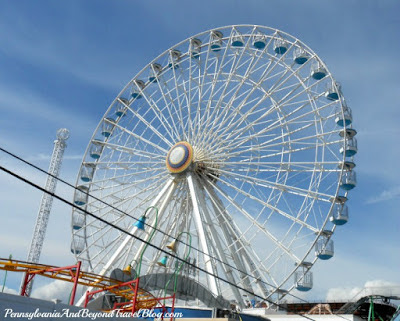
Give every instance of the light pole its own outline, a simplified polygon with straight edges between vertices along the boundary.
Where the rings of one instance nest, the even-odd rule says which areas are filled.
[[[134,225],[140,230],[144,230],[145,226],[145,223],[147,216],[146,216],[149,210],[154,209],[156,217],[155,218],[155,222],[151,232],[150,237],[143,249],[140,255],[139,262],[139,263],[135,271],[135,278],[138,278],[140,275],[141,268],[143,256],[156,231],[157,226],[158,222],[158,211],[157,207],[153,206],[149,206],[146,210],[143,216],[142,216],[136,221]],[[131,266],[133,262],[132,261],[125,270],[130,272]]]
[[[173,276],[174,278],[174,286],[173,290],[174,294],[176,292],[177,282],[177,278],[180,271],[187,260],[189,256],[191,251],[191,247],[192,237],[190,233],[185,231],[183,231],[178,234],[177,238],[167,245],[167,248],[171,250],[172,252],[176,253],[177,242],[179,242],[180,237],[184,234],[186,234],[188,238],[189,242],[187,249],[187,253],[184,257],[184,260],[180,262],[178,266],[176,268]],[[166,295],[167,289],[170,282],[172,278],[170,278],[166,284],[164,291],[164,295]]]

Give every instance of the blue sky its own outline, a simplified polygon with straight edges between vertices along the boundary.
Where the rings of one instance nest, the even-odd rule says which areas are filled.
[[[400,50],[400,3],[394,0],[380,1],[364,0],[310,1],[269,0],[175,1],[30,1],[1,1],[0,8],[0,146],[11,151],[43,168],[47,169],[57,129],[66,126],[71,132],[61,173],[63,179],[74,184],[84,151],[97,124],[112,101],[127,82],[149,62],[168,48],[194,34],[221,26],[236,24],[258,24],[280,29],[300,39],[310,47],[325,61],[333,75],[342,85],[345,97],[353,111],[354,125],[358,132],[359,152],[356,158],[358,179],[358,188],[352,192],[348,203],[351,217],[349,223],[335,231],[335,257],[327,262],[320,262],[313,268],[315,288],[308,298],[324,299],[326,295],[361,288],[368,282],[375,284],[400,284],[399,229],[400,188],[399,149],[400,89],[400,61],[398,57]],[[11,253],[17,258],[25,260],[40,200],[41,193],[0,172],[1,191],[0,195],[1,213],[0,257],[7,257]],[[58,265],[69,264],[75,260],[69,251],[70,235],[70,208],[55,201],[42,254],[42,262]],[[44,185],[45,177],[16,162],[4,154],[0,154],[0,162],[24,176]],[[11,275],[6,286],[16,289],[19,284],[19,276]],[[73,194],[68,188],[59,186],[58,192],[70,200]]]

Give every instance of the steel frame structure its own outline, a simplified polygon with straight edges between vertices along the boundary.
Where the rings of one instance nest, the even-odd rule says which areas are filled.
[[[41,252],[43,245],[48,222],[53,201],[53,196],[48,193],[43,193],[39,210],[27,258],[27,261],[35,263],[39,262]],[[66,141],[69,137],[69,130],[62,128],[57,131],[57,138],[54,142],[54,147],[48,171],[49,174],[46,181],[45,189],[51,193],[54,193],[56,188],[58,176],[61,168],[62,160],[66,146],[67,146]],[[21,283],[21,289],[29,295],[32,289],[33,282],[29,282],[27,288],[23,288],[25,280],[23,279]]]

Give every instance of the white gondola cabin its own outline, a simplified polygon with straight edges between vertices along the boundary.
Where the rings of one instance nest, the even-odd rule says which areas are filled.
[[[253,46],[257,49],[261,50],[265,48],[266,44],[266,42],[265,35],[261,33],[256,33],[258,34],[254,35],[253,42]]]
[[[103,120],[101,133],[104,137],[108,138],[111,134],[115,126],[115,120],[111,118],[106,118]]]
[[[331,241],[331,236],[333,232],[328,230],[324,230],[321,234],[315,245],[315,253],[318,258],[322,260],[327,260],[333,257],[334,253],[334,244],[332,239]]]
[[[149,82],[154,83],[156,83],[158,80],[159,74],[160,74],[162,70],[162,66],[161,65],[157,63],[152,63],[150,67],[149,78]]]
[[[142,90],[144,89],[145,85],[144,81],[140,80],[134,80],[133,83],[131,95],[133,97],[131,98],[138,99],[142,98]]]
[[[311,271],[309,271],[309,269],[312,265],[311,263],[307,262],[303,262],[297,271],[296,270],[294,274],[295,282],[295,286],[297,290],[304,292],[311,290],[313,286],[313,275]]]
[[[310,58],[308,53],[303,49],[299,47],[298,47],[292,52],[294,52],[293,57],[296,64],[302,65],[308,61],[309,59]]]
[[[222,46],[222,39],[223,35],[222,32],[218,31],[212,31],[211,36],[211,38],[210,47],[212,51],[217,52],[221,50]]]
[[[94,174],[95,169],[95,165],[90,163],[84,163],[81,168],[80,175],[81,180],[85,182],[89,182],[92,181]]]
[[[341,177],[340,187],[345,190],[348,191],[353,189],[357,185],[356,176],[356,172],[351,170],[349,171],[347,171],[343,172],[342,179]]]
[[[129,100],[125,98],[119,97],[117,101],[116,106],[115,113],[117,117],[122,117],[126,115],[127,109],[129,105]]]
[[[77,235],[73,235],[73,238],[71,244],[71,252],[74,254],[80,254],[85,248],[85,241],[84,237]]]
[[[78,230],[80,229],[84,226],[85,220],[85,213],[79,210],[74,210],[74,211],[72,215],[72,226],[74,230]]]
[[[282,55],[286,53],[288,48],[288,47],[287,43],[284,40],[280,39],[276,39],[274,43],[274,52],[277,54]]]
[[[357,145],[357,141],[355,137],[351,138],[348,138],[346,142],[345,146],[340,148],[340,153],[345,155],[345,157],[350,157],[354,156],[357,152],[358,150]]]
[[[242,35],[237,32],[235,32],[232,37],[231,47],[243,47],[244,45],[244,40]]]
[[[311,77],[316,80],[320,80],[327,76],[327,70],[323,67],[321,63],[317,62],[312,66],[311,73]]]
[[[352,112],[350,108],[345,104],[347,103],[343,103],[343,108],[341,108],[339,107],[336,112],[335,120],[336,124],[342,127],[347,126],[349,126],[352,122]]]
[[[172,49],[171,51],[170,49],[170,54],[168,60],[168,67],[170,68],[177,69],[179,66],[179,62],[181,58],[181,51],[180,51],[176,49]]]
[[[85,186],[78,186],[75,191],[74,198],[74,203],[79,206],[83,206],[87,204],[88,200],[88,196],[89,188]]]
[[[101,140],[95,139],[92,142],[91,146],[89,150],[89,152],[90,156],[94,159],[99,159],[103,150],[104,146],[103,142]]]
[[[329,86],[325,95],[325,97],[329,100],[335,101],[339,99],[341,95],[341,88],[340,84],[336,82],[337,83],[333,83]]]
[[[200,56],[202,42],[198,39],[196,38],[192,38],[190,42],[190,49],[189,47],[191,57],[194,58],[198,59]]]
[[[347,223],[349,218],[348,208],[347,205],[341,202],[337,203],[335,203],[332,214],[330,216],[330,220],[333,224],[338,225],[343,225]]]

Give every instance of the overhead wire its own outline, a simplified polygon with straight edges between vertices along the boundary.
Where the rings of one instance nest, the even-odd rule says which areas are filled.
[[[205,255],[214,260],[244,275],[260,282],[268,286],[276,289],[276,286],[268,283],[263,280],[260,280],[246,271],[243,271],[236,267],[226,262],[224,262],[220,259],[208,253],[206,253],[202,250],[195,247],[191,246],[192,249],[203,255]],[[1,151],[18,160],[28,165],[41,172],[54,178],[64,184],[76,190],[77,187],[66,181],[56,176],[37,166],[17,155],[1,147],[0,146],[0,151]],[[137,221],[140,220],[139,219],[125,212],[111,204],[97,197],[87,193],[87,195],[94,199],[111,208]],[[175,237],[156,227],[149,224],[145,222],[141,221],[144,225],[151,229],[155,230],[168,237],[175,238]],[[304,302],[308,302],[307,301],[289,292],[288,291],[287,295]],[[187,246],[190,245],[185,242],[181,240],[176,240],[177,242]],[[77,206],[73,206],[82,211],[84,210],[81,207]]]
[[[147,245],[167,255],[192,267],[223,282],[239,289],[251,295],[255,298],[257,298],[267,302],[283,310],[287,310],[286,307],[267,298],[261,296],[240,286],[204,269],[169,252],[133,234],[114,224],[109,222],[98,216],[86,210],[58,195],[54,192],[51,192],[31,181],[4,167],[0,165],[0,169],[8,174],[41,191],[48,194],[53,197],[66,204],[81,211],[95,219],[118,230],[123,233],[130,236]],[[75,189],[77,188],[69,183],[51,174],[37,166],[6,150],[0,147],[0,150],[9,155],[44,173],[53,177],[65,184]],[[316,320],[302,314],[294,313],[295,314],[312,321],[316,321]],[[309,302],[290,293],[287,294],[304,302],[305,303],[309,303]],[[337,314],[332,314],[343,319],[351,321],[346,318]],[[155,229],[165,235],[171,236],[161,230]],[[120,210],[118,210],[132,218],[137,219]],[[111,204],[103,203],[106,205],[113,207]],[[194,249],[202,253],[202,251],[192,247]],[[246,275],[255,278],[255,277],[246,273]],[[265,282],[264,283],[270,286],[272,286]],[[180,243],[184,244],[186,243],[182,242]],[[210,256],[208,257],[212,258],[214,257]],[[236,268],[237,271],[241,271]]]
[[[43,192],[74,208],[78,209],[82,211],[86,214],[92,217],[105,224],[110,226],[119,231],[138,240],[155,249],[173,258],[193,267],[194,268],[221,281],[237,288],[251,295],[255,298],[258,298],[282,309],[286,311],[285,307],[267,298],[265,298],[240,286],[202,268],[193,264],[193,263],[186,261],[178,256],[171,253],[133,234],[114,224],[109,222],[98,216],[84,209],[60,196],[53,192],[51,192],[31,181],[15,173],[0,165],[0,169],[6,173]],[[316,320],[300,314],[303,317],[310,320],[316,321]]]

